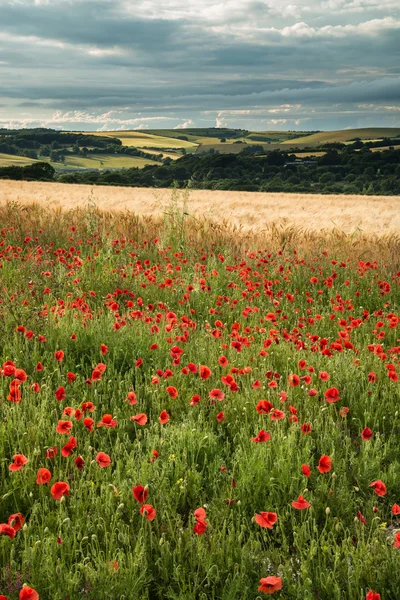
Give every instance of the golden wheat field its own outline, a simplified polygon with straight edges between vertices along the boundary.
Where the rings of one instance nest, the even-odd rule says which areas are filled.
[[[338,230],[345,233],[400,234],[400,197],[341,195],[319,195],[192,190],[185,195],[186,212],[194,218],[206,218],[246,230],[258,230],[268,229],[273,225],[285,228],[292,227],[309,231],[327,231]],[[139,216],[160,216],[167,211],[171,201],[172,191],[167,189],[111,187],[35,182],[11,181],[0,181],[0,204],[17,203],[22,205],[37,204],[42,206],[66,209],[84,208],[90,205],[106,211],[130,211]]]

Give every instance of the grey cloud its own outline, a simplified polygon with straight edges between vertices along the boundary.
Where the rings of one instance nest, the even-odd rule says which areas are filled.
[[[53,112],[85,111],[86,117],[77,123],[65,122],[68,127],[95,128],[97,116],[124,108],[124,114],[119,120],[125,123],[143,117],[138,126],[148,124],[143,118],[164,116],[157,126],[177,126],[192,120],[197,125],[213,125],[219,112],[225,110],[254,110],[258,107],[277,109],[282,104],[303,105],[295,114],[281,113],[292,129],[296,128],[295,120],[300,119],[299,128],[322,128],[369,124],[379,125],[384,121],[400,125],[400,114],[382,115],[374,109],[360,108],[361,104],[400,105],[400,46],[398,42],[400,13],[393,8],[393,0],[382,0],[381,4],[367,0],[290,1],[277,3],[254,0],[228,0],[222,5],[209,0],[170,0],[168,4],[153,0],[64,0],[36,3],[30,0],[15,2],[0,0],[0,99],[3,105],[0,114],[0,126],[8,119],[18,120],[20,109],[29,108],[34,122],[53,122]],[[225,116],[231,126],[249,124],[256,129],[264,128],[276,116],[251,113]],[[371,26],[359,25],[378,20]],[[342,29],[349,23],[354,29]],[[333,31],[325,26],[339,27]]]

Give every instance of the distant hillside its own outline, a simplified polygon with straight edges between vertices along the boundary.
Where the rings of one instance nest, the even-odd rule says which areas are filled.
[[[400,136],[400,128],[361,128],[359,129],[354,129],[325,132],[320,132],[291,140],[284,141],[283,144],[287,144],[293,146],[298,144],[311,146],[326,143],[332,143],[336,142],[343,143],[353,141],[358,138],[363,141],[373,141],[384,138],[392,138]]]

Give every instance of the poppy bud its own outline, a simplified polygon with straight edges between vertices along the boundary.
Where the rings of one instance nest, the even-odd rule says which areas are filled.
[[[325,511],[326,515],[328,516],[330,513],[330,509],[328,506]]]

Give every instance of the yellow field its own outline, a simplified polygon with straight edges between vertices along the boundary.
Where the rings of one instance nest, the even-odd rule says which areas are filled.
[[[351,140],[355,138],[359,138],[362,140],[381,139],[385,137],[394,137],[400,134],[400,128],[365,128],[363,129],[354,129],[326,132],[320,132],[312,135],[283,142],[284,145],[303,145],[312,146],[324,143],[340,142],[343,143]]]
[[[98,135],[116,138],[121,140],[122,144],[125,146],[133,146],[139,148],[146,146],[148,147],[167,148],[195,148],[197,144],[171,137],[166,137],[147,134],[139,131],[119,131],[115,132],[102,132],[92,133],[92,135]]]
[[[327,231],[338,230],[349,233],[360,232],[378,234],[400,234],[400,213],[398,209],[400,197],[289,194],[279,193],[259,193],[220,191],[192,190],[189,195],[187,211],[190,215],[200,218],[207,217],[219,224],[228,224],[244,230],[264,230],[273,226],[285,231],[292,227],[309,231]],[[170,203],[172,191],[161,189],[90,186],[53,183],[12,181],[4,181],[0,182],[0,203],[15,202],[26,205],[32,203],[69,209],[85,206],[93,200],[98,208],[108,211],[129,211],[142,216],[161,216]]]
[[[24,157],[0,153],[0,167],[6,167],[15,165],[18,166],[25,166],[37,162],[36,160]]]
[[[91,155],[87,157],[68,156],[63,164],[59,163],[52,163],[55,168],[69,167],[72,168],[99,169],[99,170],[108,169],[128,168],[137,167],[142,168],[146,165],[151,164],[160,164],[153,160],[144,158],[125,155]]]

